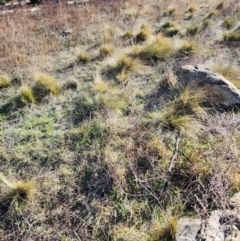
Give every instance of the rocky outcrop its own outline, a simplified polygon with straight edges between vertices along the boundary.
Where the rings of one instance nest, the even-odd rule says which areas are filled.
[[[240,105],[240,90],[233,84],[228,80],[221,75],[216,73],[212,71],[208,68],[204,66],[200,65],[186,65],[181,67],[177,74],[180,83],[184,85],[188,84],[192,84],[200,87],[203,87],[206,91],[207,98],[210,104],[215,105],[226,107],[230,107]]]
[[[195,218],[184,217],[179,219],[178,224],[178,228],[176,236],[176,241],[197,241],[201,240],[208,241],[240,241],[240,193],[236,193],[229,201],[231,209],[221,210],[216,210],[211,212],[209,218],[205,220],[202,220]]]

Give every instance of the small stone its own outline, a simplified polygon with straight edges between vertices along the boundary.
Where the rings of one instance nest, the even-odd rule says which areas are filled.
[[[176,237],[176,241],[195,241],[201,228],[201,220],[199,219],[195,219],[186,217],[184,218],[180,218],[178,221],[178,227]]]
[[[230,207],[233,209],[240,209],[240,192],[235,194],[230,198],[229,203]]]

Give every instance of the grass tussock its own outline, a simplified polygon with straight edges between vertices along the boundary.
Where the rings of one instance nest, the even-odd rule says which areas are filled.
[[[171,37],[176,35],[180,32],[180,28],[177,26],[175,22],[169,20],[165,22],[161,27],[160,31],[164,33],[167,36]]]
[[[159,219],[155,219],[149,230],[149,234],[151,238],[150,240],[153,241],[159,241],[157,240],[166,241],[174,241],[177,231],[177,222],[178,218],[177,217],[165,214],[166,215]]]
[[[221,2],[216,6],[216,10],[222,10],[224,6],[224,2],[223,1]]]
[[[187,9],[187,12],[192,13],[194,13],[197,9],[198,6],[195,4],[190,4]]]
[[[177,14],[177,10],[176,7],[172,6],[170,7],[166,10],[163,12],[163,16],[165,17],[169,16],[167,17],[173,17]]]
[[[35,192],[35,186],[34,182],[30,181],[25,182],[23,181],[12,182],[7,179],[1,172],[0,174],[0,178],[7,187],[11,189],[13,198],[17,198],[17,200],[24,201],[22,200],[27,200],[32,198]]]
[[[114,48],[113,44],[109,43],[108,44],[104,44],[100,46],[100,51],[99,49],[100,55],[103,59],[104,58],[109,56],[114,52]]]
[[[59,85],[57,81],[54,77],[45,74],[39,73],[41,74],[35,74],[34,78],[35,82],[32,88],[34,96],[35,96],[37,100],[41,100],[46,96],[50,94],[52,94],[56,96],[60,94],[60,89]]]
[[[227,31],[223,33],[223,40],[227,42],[233,42],[240,41],[240,31]]]
[[[188,26],[187,29],[186,33],[189,35],[193,36],[197,34],[199,29],[198,30],[198,26],[190,25],[192,26]]]
[[[129,39],[133,38],[134,34],[133,36],[133,31],[131,30],[127,30],[122,36],[123,39]]]
[[[211,10],[206,18],[207,19],[209,19],[216,16],[218,13],[219,12],[215,9],[213,10]]]
[[[234,27],[235,23],[235,20],[231,18],[227,17],[223,22],[222,25],[225,29],[229,30]]]
[[[133,47],[133,48],[130,54],[132,56],[135,58],[139,58],[145,60],[150,60],[159,59],[166,60],[171,57],[174,51],[173,46],[171,39],[164,37],[160,34],[153,38],[151,42],[150,42],[145,45],[137,46]]]
[[[126,54],[122,54],[118,56],[117,56],[113,59],[111,61],[107,66],[106,69],[107,72],[111,72],[117,75],[122,73],[126,74],[135,73],[141,72],[144,68],[144,66],[139,59],[133,57]]]
[[[0,76],[0,89],[7,88],[11,85],[11,83],[8,77],[6,76]]]
[[[135,41],[138,42],[136,43],[145,41],[152,35],[152,31],[150,27],[146,24],[142,24],[140,31],[136,34],[135,39]]]
[[[184,41],[184,43],[179,47],[178,52],[181,55],[185,55],[189,56],[194,54],[197,50],[197,46],[195,42],[193,41]]]
[[[76,58],[78,63],[82,63],[84,64],[90,61],[90,55],[83,49],[78,48],[76,51]]]
[[[31,88],[27,86],[22,86],[20,89],[20,96],[21,102],[26,103],[33,103],[35,102],[35,98],[33,93],[32,88]]]

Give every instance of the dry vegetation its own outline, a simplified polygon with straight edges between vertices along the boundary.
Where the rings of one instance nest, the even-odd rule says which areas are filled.
[[[39,5],[40,11],[30,12],[31,5],[18,8],[12,13],[0,16],[0,161],[1,165],[0,184],[0,241],[23,240],[48,240],[71,241],[75,240],[150,241],[174,241],[178,218],[183,215],[194,215],[199,209],[198,205],[205,192],[210,194],[205,203],[207,212],[222,205],[219,201],[220,194],[224,201],[240,188],[239,152],[240,148],[240,117],[238,109],[227,112],[218,112],[213,107],[205,106],[206,93],[195,86],[180,86],[174,74],[182,64],[205,64],[231,81],[239,88],[240,31],[238,27],[240,22],[240,7],[237,0],[223,1],[174,1],[142,0],[116,1],[111,0],[101,1],[97,0],[83,5],[68,5],[63,2],[56,8],[49,1]],[[226,182],[229,189],[224,189],[224,193],[210,193],[205,190],[213,190],[216,182]]]

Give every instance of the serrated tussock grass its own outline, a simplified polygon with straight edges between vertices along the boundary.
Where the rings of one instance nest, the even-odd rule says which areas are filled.
[[[187,7],[187,11],[191,13],[194,13],[197,9],[198,6],[195,4],[191,4]]]
[[[135,41],[138,42],[136,43],[145,41],[151,36],[152,32],[151,28],[146,24],[142,24],[140,31],[135,35]]]
[[[197,45],[195,41],[184,41],[178,49],[177,52],[181,55],[185,55],[189,56],[194,54],[195,52],[196,54],[197,49]]]
[[[110,43],[105,44],[101,45],[99,50],[101,58],[104,58],[110,56],[114,51],[114,45]]]
[[[32,88],[33,95],[34,95],[37,101],[41,101],[44,97],[50,94],[57,96],[60,94],[60,88],[57,80],[53,77],[46,74],[40,73],[39,74],[35,74],[34,77],[35,82]]]
[[[77,48],[75,55],[76,55],[76,60],[78,63],[82,63],[84,64],[90,61],[90,56],[85,50],[81,48]]]
[[[123,73],[126,74],[132,73],[136,73],[140,72],[145,68],[143,63],[139,59],[124,53],[125,54],[121,54],[117,55],[108,62],[110,63],[108,63],[103,71],[103,72],[107,72],[115,74],[116,76]]]
[[[223,40],[227,42],[231,42],[240,41],[240,31],[225,31],[223,34]]]
[[[13,182],[8,180],[1,172],[0,174],[0,178],[4,183],[7,187],[11,189],[12,195],[11,193],[12,198],[17,198],[17,200],[21,201],[31,199],[33,196],[35,192],[35,186],[34,182],[30,181],[25,181],[27,182],[21,181]]]
[[[187,34],[192,36],[197,34],[198,30],[198,26],[190,25],[192,26],[188,26],[187,29],[187,33],[186,31]]]
[[[7,88],[11,85],[11,83],[8,77],[3,75],[1,76],[0,77],[0,89]]]
[[[33,103],[35,102],[35,98],[33,93],[32,88],[29,88],[31,87],[24,85],[26,86],[22,86],[20,89],[20,96],[21,102],[26,103]]]
[[[145,45],[141,45],[133,46],[132,50],[129,55],[135,58],[139,58],[145,60],[155,60],[157,59],[166,60],[171,57],[174,51],[173,44],[173,43],[170,39],[165,37],[160,34],[156,35],[158,36],[153,36],[151,40],[147,43]]]

